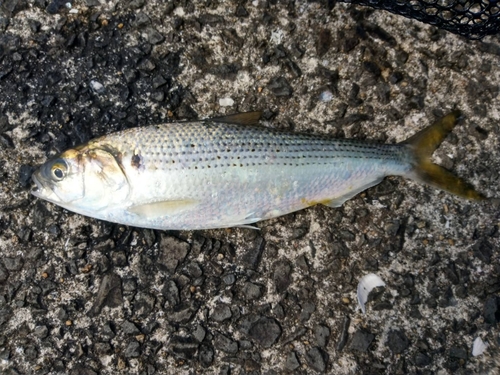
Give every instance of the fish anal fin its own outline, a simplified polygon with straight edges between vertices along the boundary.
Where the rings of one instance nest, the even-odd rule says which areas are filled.
[[[345,192],[341,195],[332,199],[323,200],[317,203],[325,205],[329,207],[336,208],[341,206],[348,200],[354,197],[363,191],[367,189],[380,183],[383,179],[383,177],[372,181],[368,182],[361,186],[354,189],[349,190]]]
[[[146,218],[155,218],[167,216],[171,216],[195,208],[199,203],[199,201],[191,199],[180,199],[178,200],[171,200],[152,202],[133,206],[128,208],[128,211],[139,216]]]
[[[214,122],[218,122],[231,124],[248,125],[256,125],[259,121],[263,112],[257,111],[252,112],[247,112],[234,114],[216,118],[212,118],[206,121]]]

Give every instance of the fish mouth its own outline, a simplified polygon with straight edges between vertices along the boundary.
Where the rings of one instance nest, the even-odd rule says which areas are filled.
[[[31,193],[33,195],[38,198],[42,198],[44,190],[46,190],[42,183],[40,181],[38,177],[37,176],[37,172],[39,171],[37,171],[32,174],[31,178],[35,186],[32,186]]]

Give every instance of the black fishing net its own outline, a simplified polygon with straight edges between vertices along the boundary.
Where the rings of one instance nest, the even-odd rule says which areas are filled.
[[[461,35],[470,39],[480,39],[487,35],[497,34],[500,30],[500,0],[475,0],[471,1],[459,0],[411,0],[407,1],[399,0],[339,0],[348,3],[370,6],[377,9],[382,9],[400,15],[434,25],[442,29]]]

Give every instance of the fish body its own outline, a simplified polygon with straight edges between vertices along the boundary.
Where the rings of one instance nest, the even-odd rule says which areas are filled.
[[[104,220],[143,228],[190,230],[242,226],[290,213],[319,203],[334,207],[342,205],[345,201],[390,175],[404,176],[433,183],[448,190],[452,190],[419,172],[419,165],[430,165],[440,168],[426,161],[436,146],[425,151],[425,157],[419,156],[422,140],[417,138],[414,142],[389,145],[365,141],[334,139],[322,135],[302,134],[256,126],[241,124],[242,114],[229,118],[141,127],[110,134],[68,151],[42,165],[32,176],[37,186],[33,194],[74,212]],[[464,190],[453,193],[471,198],[477,198],[466,184]]]

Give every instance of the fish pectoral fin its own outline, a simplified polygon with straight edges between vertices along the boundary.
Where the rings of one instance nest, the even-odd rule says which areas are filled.
[[[200,202],[196,200],[192,199],[182,199],[178,200],[172,200],[160,201],[142,204],[129,207],[127,210],[132,213],[142,217],[153,218],[163,217],[166,216],[170,216],[181,213],[181,212],[195,208]]]
[[[342,195],[338,197],[334,198],[329,201],[322,201],[321,204],[334,208],[342,206],[345,202],[365,190],[380,183],[383,179],[383,177],[367,183],[357,188],[350,190]]]

